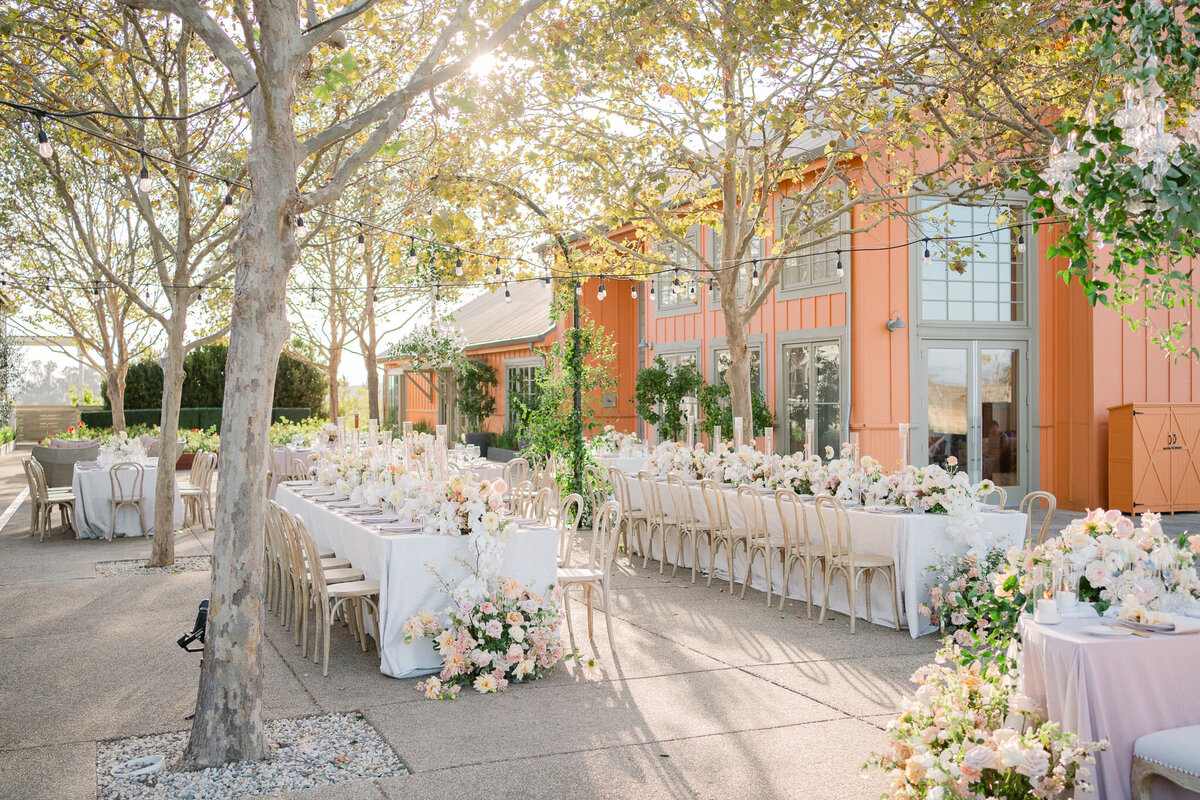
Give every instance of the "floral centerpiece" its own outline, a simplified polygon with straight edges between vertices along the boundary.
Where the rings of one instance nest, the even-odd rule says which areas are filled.
[[[1033,702],[1018,691],[1017,673],[994,664],[965,663],[961,653],[951,645],[940,652],[936,663],[918,669],[911,678],[919,687],[913,696],[903,700],[901,714],[887,725],[888,750],[868,763],[885,769],[889,785],[887,797],[939,800],[954,798],[1003,798],[1011,800],[1073,796],[1072,792],[1089,792],[1084,767],[1093,752],[1107,748],[1107,742],[1080,743],[1074,735],[1062,732],[1057,724],[1045,722]]]
[[[120,462],[129,461],[137,463],[144,463],[149,459],[140,440],[129,436],[126,431],[114,435],[100,446],[97,462],[104,468]]]
[[[629,452],[642,443],[636,435],[622,432],[611,425],[605,425],[601,433],[590,439],[589,446],[593,454],[603,456],[614,456]]]
[[[1074,520],[1056,537],[1033,549],[1014,549],[1009,551],[1007,568],[1001,579],[1011,588],[1028,594],[1040,580],[1056,574],[1074,586],[1077,582],[1080,600],[1094,603],[1101,613],[1111,605],[1129,602],[1154,610],[1177,610],[1174,606],[1200,595],[1200,578],[1197,573],[1196,559],[1200,552],[1200,535],[1171,537],[1163,532],[1158,514],[1143,513],[1139,526],[1116,510],[1093,509],[1083,518]]]
[[[952,456],[947,461],[949,470],[935,464],[923,467],[909,466],[888,476],[884,479],[888,485],[890,502],[912,508],[920,508],[930,513],[951,513],[977,503],[979,498],[994,490],[994,484],[986,479],[973,486],[966,473],[957,470],[957,459]]]
[[[469,535],[476,530],[499,531],[503,524],[501,513],[504,492],[508,489],[503,480],[474,482],[464,480],[460,475],[448,481],[441,487],[440,498],[432,531],[442,535]]]
[[[719,447],[714,459],[710,461],[708,473],[721,481],[737,485],[747,484],[767,489],[776,471],[776,459],[761,452],[749,445],[744,445],[736,450],[729,450],[723,447]]]
[[[991,547],[981,554],[947,555],[927,568],[933,582],[929,588],[929,602],[920,604],[918,610],[944,633],[953,635],[958,646],[978,648],[986,645],[996,652],[1016,635],[1016,624],[1022,609],[1021,599],[998,584],[998,576],[1003,574],[1007,561],[1007,553],[1002,547]]]
[[[778,459],[771,483],[775,488],[787,488],[800,495],[814,495],[813,485],[815,480],[819,485],[823,477],[823,466],[819,456],[814,456],[807,458],[802,457],[800,453],[785,455]]]
[[[671,474],[678,474],[687,479],[699,479],[706,476],[708,467],[706,462],[707,454],[701,444],[690,449],[685,443],[675,442],[663,442],[656,446],[648,459],[646,470],[659,477],[665,477]]]
[[[546,595],[536,593],[515,580],[509,578],[480,598],[462,600],[444,616],[426,611],[407,620],[404,626],[405,642],[420,638],[432,638],[444,665],[440,672],[417,685],[431,699],[454,698],[462,687],[471,687],[482,694],[502,691],[509,683],[535,679],[548,674],[567,654],[561,630],[564,619],[560,606],[561,591],[553,586]]]

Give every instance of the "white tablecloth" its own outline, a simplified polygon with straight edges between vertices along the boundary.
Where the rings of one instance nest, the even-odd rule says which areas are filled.
[[[75,498],[75,519],[78,538],[108,538],[111,521],[111,486],[108,468],[81,468],[77,464],[73,472],[72,487]],[[155,485],[157,478],[157,458],[144,465],[143,498],[144,516],[147,534],[153,533],[155,499]],[[131,506],[123,506],[118,512],[116,519],[116,537],[138,536],[142,534],[136,509]],[[176,489],[174,505],[174,525],[179,526],[183,519],[182,502]],[[127,482],[131,479],[126,475],[122,480]]]
[[[1118,800],[1131,798],[1129,781],[1135,740],[1144,734],[1165,729],[1200,724],[1200,692],[1196,688],[1195,669],[1200,663],[1200,634],[1102,639],[1081,632],[1082,627],[1098,624],[1098,620],[1068,619],[1057,625],[1040,625],[1025,617],[1021,620],[1023,671],[1026,694],[1045,706],[1050,719],[1089,742],[1107,738],[1111,747],[1097,755],[1091,783],[1097,788],[1093,796],[1102,800]],[[1197,797],[1160,778],[1153,785],[1152,800]]]
[[[430,570],[431,566],[453,587],[470,572],[458,559],[470,556],[467,538],[420,534],[385,535],[326,506],[303,498],[285,487],[280,487],[275,502],[304,519],[318,546],[332,548],[337,556],[346,558],[369,579],[380,581],[381,672],[393,677],[406,678],[438,672],[442,663],[429,638],[404,644],[403,625],[413,615],[425,610],[440,611],[450,607],[450,599]],[[544,592],[557,581],[558,531],[549,527],[516,528],[507,541],[500,575],[516,578],[535,591]]]
[[[317,454],[312,448],[288,446],[273,446],[271,452],[271,474],[268,489],[268,497],[274,498],[281,476],[289,474],[292,459],[300,459],[307,466],[311,466]]]
[[[899,514],[880,513],[851,508],[848,512],[855,551],[861,554],[877,554],[891,557],[895,561],[900,593],[899,604],[902,627],[907,627],[913,638],[937,631],[936,627],[918,613],[919,604],[927,601],[932,578],[925,568],[938,562],[940,554],[967,553],[967,545],[953,540],[947,530],[949,520],[946,515],[905,513]],[[984,512],[982,526],[997,544],[1005,547],[1018,544],[1025,535],[1026,516],[1020,512]],[[871,584],[871,617],[876,624],[890,626],[895,624],[892,602],[885,577],[876,572]],[[768,533],[782,543],[783,529],[774,497],[772,493],[762,495]],[[849,606],[844,579],[838,577],[830,588],[829,609],[848,614]],[[814,505],[805,501],[809,535],[815,552],[820,552],[822,539]],[[802,601],[806,597],[802,569],[794,568],[789,576],[788,597]],[[674,543],[668,535],[667,563],[691,567],[691,548],[686,546],[683,554],[674,553]],[[700,521],[707,522],[707,514],[700,486],[689,485],[693,509]],[[751,575],[751,587],[763,591],[767,585],[762,557],[757,556]],[[727,491],[727,504],[733,526],[744,524],[734,488]],[[739,547],[734,563],[735,581],[740,583],[746,573],[744,551]],[[719,551],[714,576],[728,580],[727,558],[723,548]],[[866,619],[865,578],[857,589],[857,617]],[[674,501],[664,481],[660,486],[660,494],[666,514],[674,514]],[[823,580],[818,571],[812,581],[814,606],[823,600]],[[644,507],[640,482],[632,478],[629,482],[633,503],[638,507]],[[782,582],[782,571],[777,559],[773,562],[772,593],[776,593]],[[709,556],[706,544],[701,545],[698,565],[707,571]]]

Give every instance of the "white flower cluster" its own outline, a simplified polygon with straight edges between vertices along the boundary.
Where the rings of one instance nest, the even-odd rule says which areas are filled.
[[[107,467],[116,463],[128,461],[143,464],[149,460],[140,439],[130,438],[124,430],[113,435],[100,447],[97,459],[100,466]]]

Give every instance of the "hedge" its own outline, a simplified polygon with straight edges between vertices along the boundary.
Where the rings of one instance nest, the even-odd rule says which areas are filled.
[[[179,429],[203,429],[214,426],[220,431],[222,416],[222,407],[200,407],[196,408],[181,408],[179,416]],[[126,425],[145,424],[159,424],[161,420],[161,409],[126,409],[125,414]],[[284,419],[294,422],[299,422],[312,416],[311,409],[306,407],[294,408],[280,408],[272,408],[272,423],[279,422]],[[103,428],[112,427],[112,411],[107,411],[80,412],[81,421],[90,427]]]

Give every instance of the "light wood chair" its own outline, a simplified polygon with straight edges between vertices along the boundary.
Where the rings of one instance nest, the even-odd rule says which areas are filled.
[[[576,647],[570,608],[570,588],[582,585],[588,612],[588,641],[594,641],[593,607],[592,593],[596,591],[600,592],[611,651],[615,658],[616,652],[610,607],[610,578],[618,540],[622,511],[617,501],[607,501],[594,512],[591,541],[586,562],[578,567],[572,567],[569,562],[557,571],[558,584],[563,589],[564,607],[572,649]]]
[[[1049,535],[1057,506],[1056,496],[1051,493],[1044,491],[1034,491],[1027,494],[1019,503],[1018,510],[1027,516],[1026,545],[1031,547],[1043,544]],[[1037,541],[1033,541],[1032,512],[1035,506],[1039,502],[1043,504],[1046,509],[1046,514],[1038,533]]]
[[[716,556],[723,545],[727,556],[730,594],[734,589],[735,578],[734,571],[734,560],[736,548],[740,545],[745,549],[753,533],[746,525],[733,526],[729,512],[725,487],[720,486],[717,482],[711,479],[704,479],[701,483],[701,489],[707,513],[711,534],[711,544],[708,581],[706,585],[710,585],[715,571]]]
[[[510,486],[507,499],[511,513],[521,517],[528,517],[530,506],[534,497],[533,483],[527,479],[518,484]]]
[[[591,508],[598,509],[611,495],[611,488],[606,470],[601,466],[594,464],[590,464],[585,467],[584,473],[586,490],[591,503]]]
[[[569,559],[574,537],[579,525],[579,521],[584,509],[582,496],[576,492],[566,496],[559,505],[556,522],[559,538],[557,565],[560,567],[565,565]]]
[[[990,503],[992,495],[998,495],[998,503],[999,507],[1004,508],[1007,504],[1007,493],[1005,489],[995,485],[992,490],[979,498],[981,502]]]
[[[747,532],[746,549],[746,569],[740,598],[744,599],[747,588],[751,584],[752,570],[756,555],[761,554],[764,565],[766,580],[766,605],[770,606],[773,571],[773,562],[778,561],[783,562],[783,554],[786,550],[786,544],[782,539],[772,540],[767,528],[763,495],[750,485],[741,485],[737,492],[737,500]]]
[[[1141,736],[1134,743],[1130,780],[1132,800],[1150,800],[1152,783],[1155,777],[1162,777],[1190,793],[1200,794],[1200,725],[1189,726],[1159,731]]]
[[[502,477],[508,487],[513,487],[525,481],[530,479],[531,469],[530,463],[526,458],[520,457],[516,457],[507,462],[502,470]]]
[[[195,454],[188,479],[178,483],[178,491],[185,508],[185,522],[199,522],[201,526],[212,530],[215,526],[215,508],[212,486],[217,464],[217,458],[215,454],[201,450]]]
[[[842,503],[828,494],[818,495],[815,501],[817,517],[822,533],[825,548],[824,597],[819,622],[823,623],[828,606],[829,590],[834,575],[840,573],[845,577],[848,597],[851,635],[855,632],[856,609],[856,587],[860,578],[865,578],[865,595],[868,622],[873,622],[871,603],[871,583],[875,573],[882,573],[887,578],[892,599],[896,631],[900,630],[895,562],[891,557],[872,554],[855,554],[849,518]],[[826,508],[833,519],[827,519]]]
[[[329,648],[332,624],[344,609],[353,636],[360,642],[362,651],[367,652],[365,612],[369,608],[374,626],[374,638],[378,646],[380,636],[378,627],[380,582],[360,578],[353,580],[330,582],[330,570],[314,569],[309,572],[309,587],[311,602],[318,615],[315,621],[313,648],[313,663],[318,661],[318,641],[321,647],[323,677],[328,675]],[[293,517],[295,531],[310,564],[320,561],[317,549],[302,518]],[[302,630],[303,641],[301,653],[303,658],[307,647],[307,607]]]
[[[549,525],[556,510],[553,501],[553,490],[548,487],[541,487],[527,503],[526,515],[531,518],[536,518],[544,524]]]
[[[147,536],[144,508],[144,468],[140,463],[126,461],[114,464],[109,469],[110,491],[110,526],[107,540],[112,541],[115,537],[118,512],[123,507],[133,508],[137,513],[142,536]]]
[[[792,489],[778,489],[775,494],[775,501],[781,521],[784,535],[783,566],[783,588],[780,594],[780,609],[782,610],[786,600],[792,566],[797,565],[803,570],[806,603],[806,618],[811,619],[812,580],[813,570],[821,565],[824,554],[814,551],[809,533],[808,522],[804,501]]]
[[[44,541],[50,534],[53,509],[58,508],[62,526],[69,530],[74,530],[74,509],[75,497],[71,488],[48,488],[42,465],[33,458],[22,458],[22,464],[29,488],[29,497],[31,505],[31,519],[30,536],[38,535],[38,542]]]
[[[281,592],[280,597],[284,627],[290,630],[295,626],[296,633],[294,643],[298,646],[303,645],[302,656],[306,655],[307,643],[307,621],[312,602],[312,573],[310,555],[301,541],[297,524],[301,519],[272,501],[268,501],[268,520],[274,522],[274,532],[268,527],[268,535],[274,535],[281,554]],[[326,556],[318,547],[316,555],[325,581],[330,584],[361,580],[365,577],[362,571],[352,567],[348,559]]]
[[[691,545],[691,581],[695,583],[698,561],[699,541],[702,536],[706,539],[711,552],[713,543],[711,530],[705,526],[697,514],[691,490],[678,473],[668,474],[667,485],[674,507],[676,525],[677,557],[673,560],[672,577],[675,575],[683,554],[685,539]]]
[[[643,470],[636,475],[641,492],[647,520],[647,545],[643,553],[643,568],[647,565],[649,558],[653,557],[655,533],[657,530],[660,547],[659,556],[660,566],[660,574],[664,573],[666,557],[666,530],[669,524],[677,527],[677,523],[672,518],[669,522],[664,512],[659,484],[649,472]]]
[[[645,552],[642,547],[641,530],[649,530],[649,514],[643,503],[635,503],[632,494],[628,475],[615,467],[611,467],[608,472],[614,498],[621,509],[621,525],[618,534],[632,565],[635,553],[630,545],[631,539],[636,541],[638,552]]]

